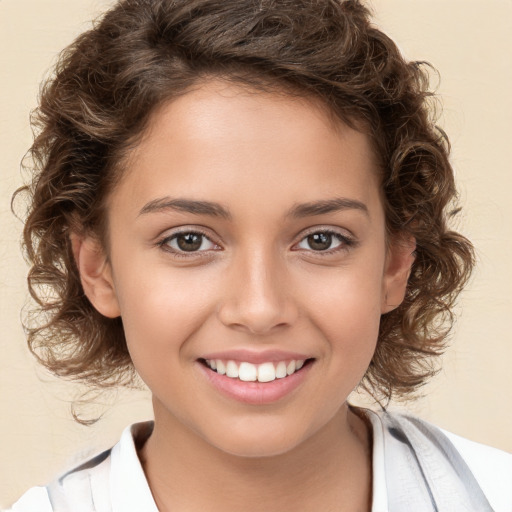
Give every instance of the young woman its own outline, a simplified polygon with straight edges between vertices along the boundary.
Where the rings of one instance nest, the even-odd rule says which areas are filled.
[[[432,375],[432,359],[442,351],[456,297],[474,265],[471,243],[446,226],[456,193],[446,137],[429,116],[426,74],[418,64],[406,62],[390,39],[370,24],[367,9],[355,0],[123,0],[67,49],[42,93],[37,120],[39,131],[33,146],[34,180],[23,190],[32,200],[23,238],[32,267],[28,281],[44,315],[29,331],[29,342],[42,363],[54,373],[99,386],[129,383],[137,372],[152,392],[155,421],[129,426],[116,446],[45,486],[29,489],[12,510],[79,511],[374,511],[503,511],[511,509],[512,456],[457,437],[415,418],[355,408],[347,403],[348,394],[361,385],[383,404],[393,396],[409,396]]]

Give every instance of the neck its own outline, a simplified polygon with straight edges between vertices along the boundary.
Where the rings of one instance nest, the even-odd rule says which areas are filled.
[[[371,442],[364,422],[345,405],[328,424],[298,446],[283,454],[266,457],[242,457],[230,454],[218,449],[178,422],[160,422],[155,410],[155,427],[151,436],[140,451],[139,456],[160,512],[175,511],[208,510],[212,512],[220,511],[243,510],[249,512],[265,510],[270,512],[286,510],[303,511],[317,510],[342,512],[369,511],[371,498]]]

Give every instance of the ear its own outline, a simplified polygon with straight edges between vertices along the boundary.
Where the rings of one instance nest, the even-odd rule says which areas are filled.
[[[383,314],[391,311],[399,306],[403,301],[405,296],[408,280],[415,258],[416,240],[412,237],[407,238],[400,238],[392,242],[387,252],[385,270],[383,280],[381,303],[381,313]]]
[[[111,318],[115,318],[120,316],[120,310],[117,298],[110,265],[100,241],[96,238],[91,236],[81,236],[74,233],[70,237],[73,253],[80,276],[82,286],[85,294],[96,310],[105,316]]]

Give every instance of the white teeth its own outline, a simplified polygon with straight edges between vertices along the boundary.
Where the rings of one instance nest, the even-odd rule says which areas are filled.
[[[242,362],[238,363],[232,360],[225,362],[219,359],[213,360],[205,360],[206,364],[213,370],[220,374],[232,378],[238,378],[242,381],[249,382],[270,382],[276,379],[281,379],[291,375],[303,367],[305,360],[292,360],[287,363],[284,360],[277,363],[267,362],[257,365],[247,362]]]
[[[222,375],[223,375],[226,373],[226,369],[224,364],[223,361],[219,360],[215,360],[217,374],[218,373]]]
[[[276,378],[283,378],[287,376],[287,367],[285,362],[281,361],[282,362],[279,362],[276,368]]]
[[[239,377],[239,373],[238,366],[234,361],[228,361],[226,367],[226,375],[229,377],[233,378],[237,378]]]
[[[257,381],[258,371],[256,366],[250,363],[246,362],[242,362],[240,365],[238,370],[239,374],[239,379],[243,381]]]
[[[275,380],[276,376],[275,368],[273,363],[267,362],[259,365],[258,370],[258,382],[269,382]]]

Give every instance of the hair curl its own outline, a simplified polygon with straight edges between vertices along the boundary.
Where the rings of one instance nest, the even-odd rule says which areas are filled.
[[[472,245],[462,236],[448,229],[447,223],[456,194],[446,135],[436,127],[432,112],[427,69],[424,63],[405,61],[394,43],[371,23],[368,9],[357,0],[122,0],[61,53],[53,75],[42,87],[39,107],[32,116],[36,137],[30,151],[32,182],[19,190],[28,194],[30,203],[24,230],[24,244],[31,267],[28,278],[30,292],[37,303],[37,312],[27,329],[29,347],[51,372],[102,387],[131,383],[135,374],[126,346],[121,319],[108,319],[99,314],[85,297],[71,250],[70,231],[105,233],[105,199],[122,173],[119,162],[142,134],[152,113],[162,102],[180,95],[211,75],[261,88],[292,92],[319,99],[328,111],[348,124],[362,126],[372,140],[382,168],[382,186],[388,234],[393,237],[413,236],[417,243],[416,254],[404,302],[395,310],[382,316],[377,348],[362,384],[375,398],[408,397],[435,371],[434,358],[442,352],[453,319],[452,310],[456,298],[470,274],[474,261]]]

